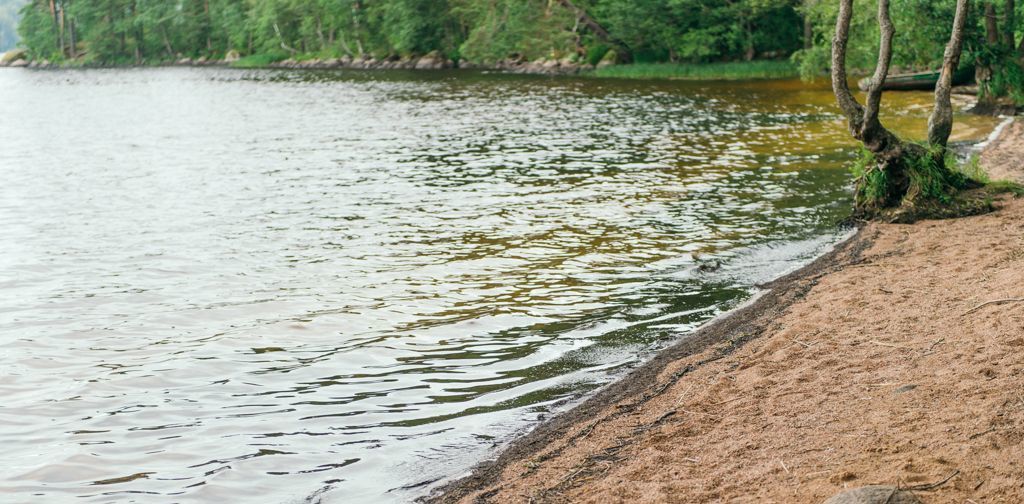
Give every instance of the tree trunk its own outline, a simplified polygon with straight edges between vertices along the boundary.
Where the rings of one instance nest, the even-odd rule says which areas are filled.
[[[57,12],[59,31],[58,36],[61,56],[65,56],[67,54],[66,49],[65,26],[65,8],[62,2],[57,8]]]
[[[205,18],[204,27],[204,31],[206,35],[206,39],[207,55],[212,55],[213,46],[212,43],[212,23],[210,15],[210,7],[209,0],[204,0],[204,14]]]
[[[316,17],[316,30],[318,37],[320,45],[320,49],[323,50],[326,48],[326,40],[323,31],[322,26],[322,22],[319,13]]]
[[[54,40],[56,47],[60,52],[63,52],[63,41],[61,37],[55,0],[49,0],[49,9],[53,25],[55,39]]]
[[[134,35],[135,41],[135,47],[134,49],[136,65],[141,65],[143,60],[143,51],[144,33],[141,23],[136,23],[136,27]],[[137,21],[136,17],[137,15],[137,2],[133,0],[131,4],[131,14],[133,21]]]
[[[986,61],[977,63],[975,70],[975,80],[979,87],[979,103],[983,109],[994,106],[997,97],[990,92],[989,86],[996,69],[993,65],[991,61]],[[996,12],[993,0],[986,0],[983,7],[983,13],[985,29],[985,38],[987,45],[994,48],[998,46],[1000,42],[1000,34],[998,28]]]
[[[882,209],[890,209],[887,218],[913,220],[916,202],[920,198],[935,198],[934,192],[924,195],[913,175],[925,164],[935,173],[927,173],[928,177],[938,177],[942,185],[958,191],[957,178],[944,164],[945,149],[952,126],[952,110],[950,99],[952,76],[958,66],[963,44],[963,35],[969,0],[957,0],[957,8],[950,39],[945,51],[943,65],[935,95],[935,109],[929,120],[928,141],[936,149],[931,150],[913,143],[904,142],[882,125],[879,118],[882,90],[890,65],[893,51],[892,44],[895,31],[890,15],[890,0],[879,0],[877,17],[880,30],[879,51],[875,70],[869,82],[865,104],[861,105],[850,92],[845,64],[854,0],[841,0],[832,47],[831,75],[834,94],[840,109],[847,120],[852,136],[861,141],[872,157],[862,176],[858,179],[855,200],[858,215],[883,216]]]
[[[162,23],[160,26],[161,35],[164,46],[169,58],[175,59],[176,57],[171,44],[169,40],[166,28]]]
[[[849,88],[845,65],[850,24],[854,0],[840,0],[840,7],[832,49],[832,83],[837,102],[846,117],[852,135],[863,143],[868,150],[877,155],[900,151],[903,143],[881,124],[878,118],[882,89],[890,65],[892,54],[892,40],[895,31],[889,16],[889,0],[879,0],[878,20],[880,27],[880,42],[878,60],[874,74],[871,78],[865,106],[861,106],[852,95]]]
[[[998,45],[999,41],[999,33],[997,23],[997,17],[995,7],[993,1],[990,0],[985,2],[984,9],[985,26],[986,36],[986,42],[992,46]]]
[[[803,47],[806,51],[813,47],[813,24],[809,16],[805,15],[803,22]]]
[[[632,50],[622,41],[614,37],[586,11],[576,5],[570,0],[558,0],[559,4],[574,14],[579,22],[585,26],[601,41],[612,45],[616,47],[619,58],[624,61],[632,61]]]
[[[756,50],[754,44],[753,26],[749,19],[746,19],[743,23],[745,34],[745,42],[746,48],[744,57],[746,62],[752,61],[756,55]]]
[[[77,37],[75,19],[73,16],[69,20],[70,51],[70,57],[73,59],[77,59],[78,55],[77,48]]]
[[[940,77],[936,85],[934,102],[935,106],[933,112],[928,121],[928,143],[933,146],[940,146],[944,153],[952,129],[953,115],[951,103],[951,96],[952,78],[958,67],[963,45],[963,38],[967,15],[967,0],[958,0],[956,12],[950,38],[944,52],[944,57]]]
[[[361,58],[364,54],[364,48],[361,42],[359,16],[362,9],[362,4],[360,0],[354,0],[352,8],[352,14],[353,30],[358,53]]]
[[[293,55],[299,51],[291,47],[286,43],[284,39],[277,23],[273,23],[273,28],[278,38],[280,43],[280,47],[288,51]]]
[[[1015,9],[1015,0],[1005,0],[1004,8],[1005,12],[1004,28],[1003,32],[1004,43],[1008,50],[1012,51],[1016,48],[1015,35],[1016,24]]]

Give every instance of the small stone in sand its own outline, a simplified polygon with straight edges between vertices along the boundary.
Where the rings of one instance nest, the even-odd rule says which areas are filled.
[[[913,493],[890,486],[866,486],[848,490],[835,495],[822,504],[923,504]]]

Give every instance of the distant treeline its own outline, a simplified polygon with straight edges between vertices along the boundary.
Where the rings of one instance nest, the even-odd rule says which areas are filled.
[[[221,58],[230,51],[273,58],[330,57],[370,55],[378,59],[436,53],[447,58],[485,64],[511,58],[530,60],[568,58],[593,64],[612,53],[619,62],[699,62],[783,58],[794,56],[807,71],[824,70],[838,2],[830,0],[31,0],[23,9],[20,30],[24,45],[36,59],[67,60],[110,64],[155,62],[182,58]],[[898,29],[894,65],[905,67],[933,66],[940,60],[953,18],[954,1],[942,0],[892,0],[894,21]],[[852,67],[871,68],[877,43],[876,0],[857,0],[850,59]],[[974,39],[984,41],[986,12],[1006,21],[1004,30],[1016,31],[1015,4],[1011,2],[975,2],[972,26]]]

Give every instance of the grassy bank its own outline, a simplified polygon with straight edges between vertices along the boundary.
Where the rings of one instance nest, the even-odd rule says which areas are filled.
[[[230,66],[237,68],[258,68],[265,67],[282,60],[286,59],[288,55],[259,53],[243,57],[238,60],[231,63]]]
[[[711,63],[697,64],[669,63],[648,63],[610,66],[594,70],[592,76],[607,78],[645,79],[721,80],[766,79],[791,78],[800,77],[797,66],[788,61],[763,60],[763,61]]]

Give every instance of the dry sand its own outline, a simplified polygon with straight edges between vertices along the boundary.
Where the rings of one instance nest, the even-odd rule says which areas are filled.
[[[832,254],[778,282],[757,303],[711,325],[612,387],[513,444],[498,460],[480,466],[472,476],[452,484],[433,499],[443,502],[820,502],[843,489],[872,484],[932,487],[916,493],[926,503],[1024,503],[1024,199],[1006,198],[995,213],[978,217],[904,225],[870,224]],[[1018,121],[1006,128],[981,157],[995,178],[1024,178],[1024,124]]]

